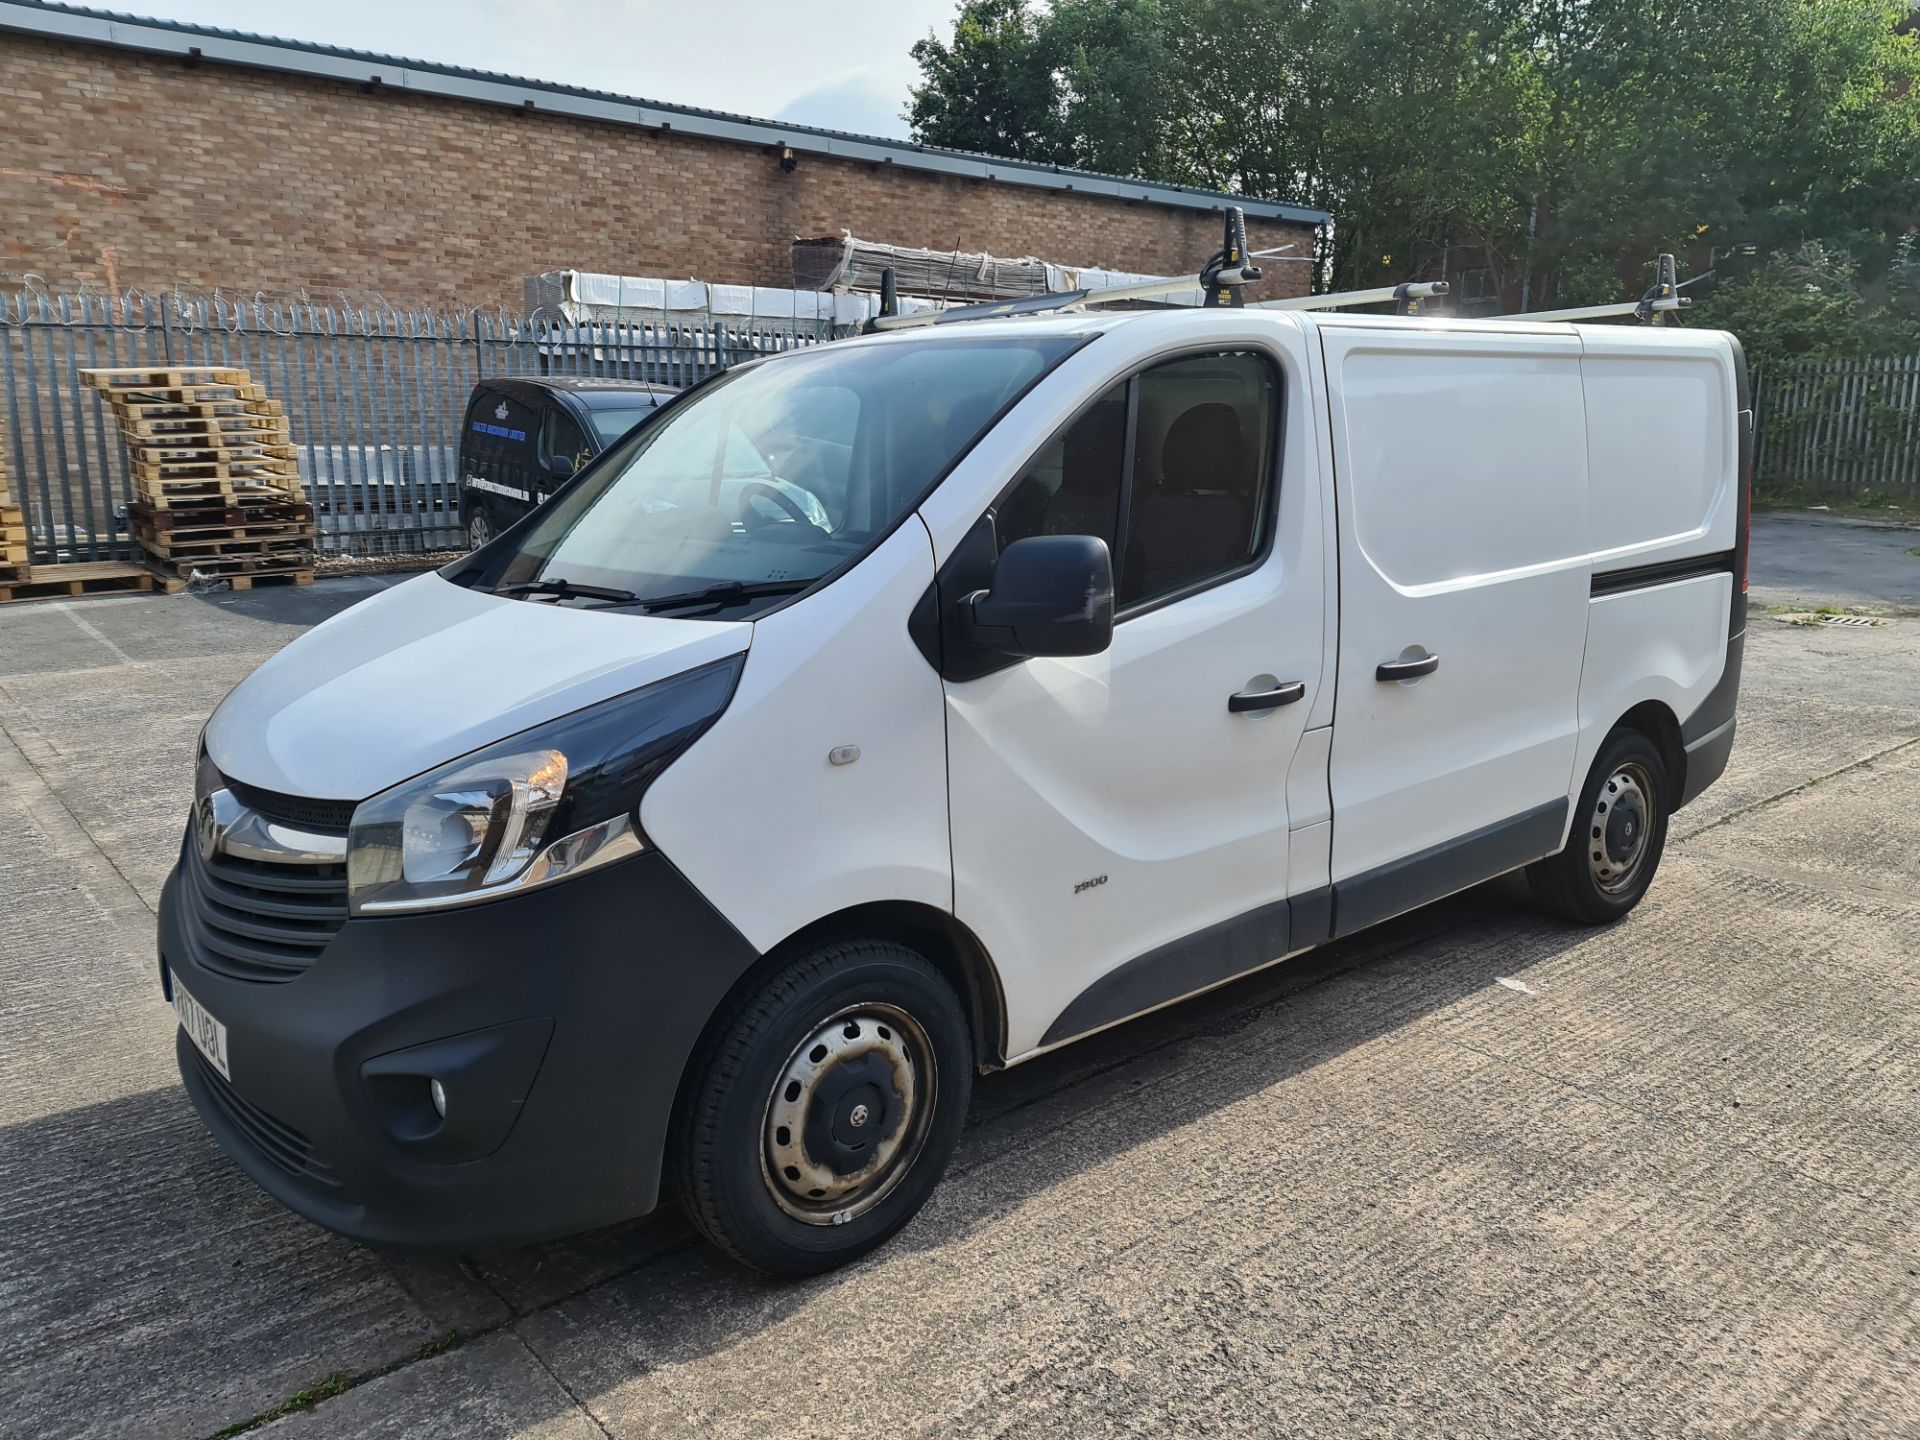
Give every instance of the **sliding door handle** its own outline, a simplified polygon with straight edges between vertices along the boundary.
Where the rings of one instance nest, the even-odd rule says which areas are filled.
[[[1439,668],[1440,660],[1437,655],[1428,653],[1414,658],[1406,658],[1379,664],[1376,669],[1376,680],[1382,682],[1395,682],[1416,679],[1433,674]]]
[[[1263,711],[1297,702],[1303,698],[1307,688],[1302,680],[1280,684],[1270,689],[1242,691],[1229,696],[1228,708],[1231,713],[1245,713]]]

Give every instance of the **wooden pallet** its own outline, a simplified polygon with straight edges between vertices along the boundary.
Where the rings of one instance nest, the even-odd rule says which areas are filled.
[[[158,483],[136,483],[136,502],[154,509],[228,507],[238,500],[234,486],[225,479],[204,480],[174,480]]]
[[[158,440],[142,444],[138,451],[142,463],[162,465],[184,464],[253,463],[270,460],[292,462],[298,458],[292,446],[268,442],[252,443],[225,436],[212,437],[196,436],[183,438],[176,437],[170,442]]]
[[[151,591],[161,584],[161,578],[145,566],[116,562],[95,562],[36,566],[28,579],[10,582],[0,581],[0,602],[110,592]]]
[[[107,395],[109,403],[115,407],[169,403],[259,402],[265,399],[264,391],[255,383],[187,383],[115,390]]]
[[[128,507],[129,521],[157,532],[218,529],[225,530],[269,529],[280,526],[299,526],[310,531],[314,511],[310,503],[288,499],[259,499],[249,496],[244,500],[221,508],[173,509],[157,508],[139,501],[132,502]]]
[[[161,368],[122,367],[91,368],[82,372],[82,379],[92,387],[110,392],[128,388],[141,388],[154,385],[167,386],[196,383],[233,384],[251,383],[251,376],[246,368],[208,365]]]
[[[142,524],[134,527],[135,538],[150,552],[161,555],[247,553],[263,550],[312,550],[313,534],[309,527],[293,525],[246,530],[223,527],[210,529],[156,530]]]
[[[150,460],[137,451],[128,463],[137,479],[150,482],[179,480],[216,479],[298,480],[297,462],[267,457],[252,459],[165,462]]]
[[[156,582],[172,593],[199,584],[223,584],[236,591],[250,589],[257,585],[274,584],[310,585],[316,576],[311,560],[249,570],[213,568],[204,563],[187,560],[173,566],[157,566],[152,572]]]
[[[155,509],[264,502],[306,503],[307,497],[294,477],[240,474],[224,476],[135,477],[135,502]]]
[[[149,553],[180,568],[213,566],[238,569],[259,568],[265,564],[284,566],[312,566],[313,554],[309,538],[302,535],[243,537],[222,534],[197,537],[169,535],[140,535],[139,544]]]
[[[217,443],[228,442],[286,444],[289,433],[286,418],[237,413],[223,417],[192,415],[152,419],[123,418],[120,423],[122,434],[129,443],[174,442],[186,437],[206,438]]]
[[[227,579],[232,589],[238,591],[249,590],[260,585],[283,585],[306,586],[314,583],[315,573],[311,568],[285,571],[221,577]]]

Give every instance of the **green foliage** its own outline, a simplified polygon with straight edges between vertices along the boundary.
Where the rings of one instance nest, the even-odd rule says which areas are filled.
[[[922,71],[925,83],[916,89],[906,115],[917,137],[930,144],[1024,160],[1055,162],[1061,139],[1053,89],[1057,47],[1046,35],[1027,0],[970,0],[960,8],[951,44],[931,35],[912,46],[911,55]]]
[[[967,0],[949,43],[930,36],[913,49],[924,74],[908,115],[920,140],[1304,202],[1333,212],[1332,281],[1343,287],[1438,273],[1443,253],[1465,246],[1506,285],[1525,279],[1535,307],[1622,298],[1640,287],[1648,257],[1670,248],[1702,268],[1716,248],[1755,247],[1763,261],[1715,307],[1760,325],[1768,351],[1819,354],[1875,315],[1920,320],[1920,270],[1908,248],[1904,281],[1898,239],[1920,219],[1920,49],[1900,27],[1910,0],[1423,0],[1053,0]],[[1790,313],[1762,324],[1766,306],[1785,297]]]
[[[1913,237],[1904,235],[1894,248],[1894,261],[1871,283],[1862,283],[1862,267],[1848,251],[1818,240],[1769,255],[1760,266],[1724,282],[1697,302],[1691,314],[1692,323],[1733,330],[1755,358],[1829,359],[1920,351],[1920,264],[1912,259]]]

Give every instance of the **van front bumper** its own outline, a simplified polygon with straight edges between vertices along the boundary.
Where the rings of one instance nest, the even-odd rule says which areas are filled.
[[[169,1000],[175,978],[227,1031],[228,1081],[178,1032],[178,1063],[191,1103],[223,1149],[258,1184],[298,1214],[359,1241],[413,1248],[462,1249],[529,1242],[629,1219],[655,1207],[673,1100],[693,1045],[726,992],[758,955],[659,853],[647,853],[549,887],[478,905],[418,915],[348,918],[305,973],[281,984],[238,979],[202,963],[195,951],[195,882],[182,871],[198,861],[184,850],[159,907],[159,963]],[[446,1117],[434,1111],[428,1080],[442,1080]]]

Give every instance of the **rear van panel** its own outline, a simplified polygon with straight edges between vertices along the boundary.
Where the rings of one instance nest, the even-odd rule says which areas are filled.
[[[467,414],[460,447],[463,482],[471,489],[521,502],[531,502],[530,478],[537,468],[537,449],[541,417],[538,409],[499,389],[483,385],[475,389]]]
[[[1610,728],[1637,705],[1657,701],[1686,732],[1738,653],[1740,624],[1733,623],[1738,547],[1742,532],[1738,376],[1734,351],[1724,334],[1590,326],[1581,331],[1592,493],[1590,511],[1593,577],[1580,696],[1581,742],[1574,773],[1583,776]],[[1683,795],[1692,793],[1701,777],[1689,776]]]

